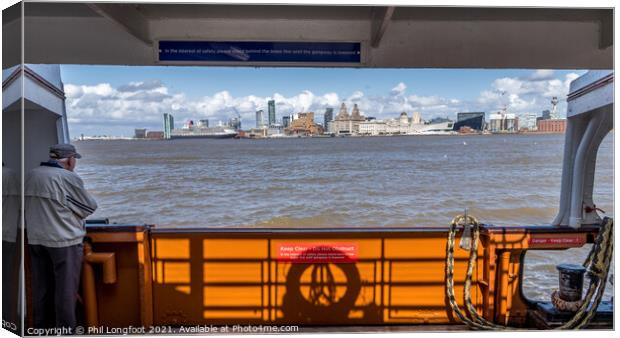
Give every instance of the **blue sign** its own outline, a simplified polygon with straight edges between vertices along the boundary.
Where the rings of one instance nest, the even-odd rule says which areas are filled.
[[[225,42],[203,41],[159,41],[159,61],[177,61],[194,62],[198,61],[217,62],[301,62],[342,63],[360,63],[361,58],[360,43],[326,42]]]

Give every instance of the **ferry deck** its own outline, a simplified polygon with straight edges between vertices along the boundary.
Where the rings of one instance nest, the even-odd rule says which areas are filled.
[[[613,128],[613,71],[613,9],[349,6],[108,3],[26,3],[16,5],[3,12],[3,103],[3,161],[15,171],[28,170],[45,157],[49,144],[69,141],[64,97],[58,64],[78,64],[156,66],[325,67],[388,68],[479,68],[586,69],[593,70],[571,84],[559,215],[547,225],[508,226],[484,224],[470,229],[480,235],[478,250],[459,249],[464,229],[475,222],[456,223],[453,262],[449,262],[450,223],[439,220],[435,227],[314,229],[310,228],[214,228],[205,223],[182,229],[159,228],[156,224],[121,224],[92,220],[88,224],[79,318],[85,328],[108,327],[112,328],[143,327],[153,334],[199,325],[299,325],[303,332],[384,332],[485,329],[551,329],[569,323],[574,314],[554,311],[550,304],[530,301],[522,293],[524,258],[529,250],[564,250],[594,243],[614,222],[600,216],[594,207],[593,187],[596,152],[603,137]],[[162,43],[195,43],[204,42],[293,42],[316,48],[315,42],[343,44],[360,53],[346,59],[225,59],[170,58],[162,53]],[[612,328],[613,305],[595,303],[580,314],[580,325],[567,328]],[[26,317],[14,330],[30,326],[29,288],[25,287],[24,304],[16,299],[14,318]],[[305,247],[307,255],[326,248],[333,255],[311,259],[283,257],[286,247]],[[28,263],[20,282],[28,286]],[[23,55],[19,48],[21,35],[24,39]],[[23,149],[19,130],[25,130]],[[459,310],[474,324],[460,318]],[[342,254],[351,247],[355,255]],[[472,307],[466,312],[468,294]],[[584,320],[589,308],[592,317]],[[468,263],[475,265],[468,274]]]

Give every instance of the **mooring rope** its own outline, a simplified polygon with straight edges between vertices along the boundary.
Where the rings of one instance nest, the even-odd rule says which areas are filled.
[[[580,308],[583,303],[583,299],[575,301],[566,301],[560,298],[559,290],[553,290],[551,297],[551,301],[554,307],[560,311],[569,312],[576,312]]]
[[[457,303],[454,288],[454,250],[456,233],[458,224],[464,221],[463,226],[467,226],[467,224],[478,224],[477,220],[472,216],[467,216],[459,215],[453,219],[450,225],[446,249],[446,294],[452,310],[461,321],[472,328],[481,330],[492,329],[503,329],[503,327],[489,322],[485,319],[480,317],[476,311],[471,312],[473,319],[468,318],[461,310]],[[472,241],[470,251],[470,255],[466,277],[466,284],[464,288],[464,299],[471,299],[471,278],[467,278],[472,276],[477,254],[473,249],[477,247],[479,236],[479,231],[472,231]],[[470,281],[469,286],[467,280]]]
[[[613,219],[606,217],[591,251],[583,266],[587,268],[590,279],[589,288],[583,303],[579,308],[571,320],[556,329],[580,329],[586,326],[594,316],[603,296],[605,289],[613,253]]]
[[[460,320],[471,328],[479,330],[517,330],[514,328],[496,324],[479,315],[471,301],[471,288],[473,271],[476,265],[480,229],[480,225],[475,217],[459,215],[454,218],[450,224],[446,249],[446,295],[452,310]],[[590,284],[585,297],[573,317],[569,321],[554,329],[580,329],[586,326],[594,316],[603,296],[613,253],[613,219],[605,217],[596,240],[583,265],[587,268],[590,279]],[[457,227],[460,223],[465,227],[472,224],[470,252],[465,279],[464,292],[464,304],[471,317],[470,319],[460,308],[456,300],[454,289],[454,250]]]
[[[470,256],[469,258],[464,287],[464,301],[466,308],[470,315],[477,322],[482,325],[485,325],[497,329],[508,329],[508,327],[498,325],[485,319],[484,317],[480,316],[471,301],[471,288],[473,271],[477,263],[480,226],[477,220],[471,216],[473,229],[471,233],[472,239],[470,249]]]

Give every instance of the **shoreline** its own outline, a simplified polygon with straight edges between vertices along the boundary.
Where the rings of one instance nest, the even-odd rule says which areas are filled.
[[[302,136],[289,136],[267,137],[253,138],[249,137],[237,138],[229,138],[233,140],[260,140],[283,139],[328,139],[351,138],[387,137],[419,137],[442,136],[456,137],[463,136],[471,137],[472,136],[503,136],[512,135],[525,136],[548,135],[563,135],[566,133],[552,132],[519,132],[515,133],[467,133],[445,134],[404,134],[382,135],[342,135],[336,136],[324,135]],[[97,138],[73,139],[72,142],[105,141],[172,141],[172,139],[150,138],[126,138],[122,137],[114,138]],[[174,140],[180,140],[185,138],[178,138]],[[210,138],[205,138],[203,139],[207,140]],[[202,139],[200,138],[192,138],[195,139]]]

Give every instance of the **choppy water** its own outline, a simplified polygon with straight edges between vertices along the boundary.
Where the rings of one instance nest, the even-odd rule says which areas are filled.
[[[79,161],[77,170],[99,202],[99,208],[93,217],[106,217],[115,222],[156,224],[160,227],[211,226],[296,227],[387,226],[430,226],[447,225],[452,218],[466,208],[483,222],[502,225],[546,224],[555,216],[559,198],[564,135],[486,135],[482,136],[432,136],[296,139],[242,140],[105,141],[84,141],[75,143],[84,158]],[[530,297],[542,297],[548,293],[548,287],[557,285],[554,265],[561,261],[579,261],[588,252],[587,248],[553,253],[529,253],[525,282]],[[609,134],[599,149],[595,187],[596,204],[613,217],[613,134]]]

